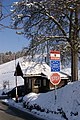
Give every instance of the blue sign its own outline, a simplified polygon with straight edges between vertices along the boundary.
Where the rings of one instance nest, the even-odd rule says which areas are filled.
[[[60,60],[52,60],[50,61],[51,67],[51,72],[60,72]]]

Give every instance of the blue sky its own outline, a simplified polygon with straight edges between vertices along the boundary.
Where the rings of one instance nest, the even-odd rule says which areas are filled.
[[[11,52],[16,52],[22,50],[22,48],[27,46],[28,44],[28,42],[26,38],[23,38],[25,37],[21,35],[17,35],[15,30],[7,29],[3,29],[1,30],[0,31],[0,53],[4,52],[13,51]],[[4,4],[3,9],[3,13],[8,14],[8,13],[10,9],[11,4],[15,1],[20,1],[18,0],[3,0],[3,6]],[[4,21],[0,21],[0,23],[4,23],[6,25],[10,22],[9,19],[4,19]]]
[[[25,39],[24,36],[21,35],[17,35],[15,30],[10,30],[12,29],[8,30],[10,29],[5,29],[1,31],[0,32],[0,53],[9,51],[16,52],[22,50],[22,48],[27,46],[28,44],[26,37]]]

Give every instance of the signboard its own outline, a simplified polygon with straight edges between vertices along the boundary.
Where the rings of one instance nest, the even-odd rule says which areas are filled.
[[[51,49],[50,54],[50,62],[51,68],[51,72],[60,72],[60,51],[52,51]]]
[[[60,72],[60,61],[58,60],[56,61],[52,60],[50,61],[51,67],[51,72]]]
[[[60,51],[52,51],[51,49],[50,54],[50,60],[60,60]]]
[[[61,79],[59,74],[57,73],[53,73],[50,77],[50,82],[54,85],[58,85],[60,83]]]

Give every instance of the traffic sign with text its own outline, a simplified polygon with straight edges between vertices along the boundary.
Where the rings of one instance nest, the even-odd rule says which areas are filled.
[[[60,83],[61,79],[59,74],[57,73],[53,73],[50,77],[50,82],[54,85],[58,85]]]
[[[60,72],[60,51],[55,51],[51,50],[50,53],[50,62],[51,68],[51,72]]]
[[[51,67],[51,72],[60,72],[60,61],[58,60],[54,60],[56,61],[52,60],[50,61]]]
[[[60,51],[55,51],[51,50],[50,53],[50,60],[60,60]]]

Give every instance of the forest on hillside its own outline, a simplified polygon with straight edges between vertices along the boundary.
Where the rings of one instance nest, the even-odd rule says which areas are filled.
[[[2,64],[10,61],[15,59],[15,55],[16,57],[16,59],[26,55],[26,53],[22,50],[23,51],[13,52],[9,51],[4,53],[0,53],[0,64]]]

